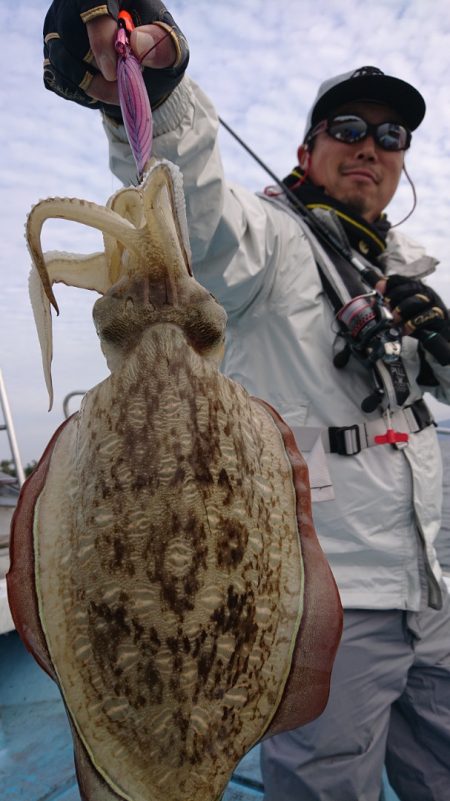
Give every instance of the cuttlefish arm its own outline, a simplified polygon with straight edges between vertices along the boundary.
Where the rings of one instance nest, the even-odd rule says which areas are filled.
[[[43,254],[50,285],[57,283],[63,283],[67,285],[95,291],[103,295],[109,288],[108,266],[104,253],[96,253],[84,256],[53,251]],[[51,372],[51,364],[53,352],[52,339],[52,325],[50,301],[46,294],[38,271],[33,263],[29,278],[29,294],[41,350],[44,375],[49,397],[49,404],[51,409],[53,401],[53,390]]]
[[[154,173],[151,184],[151,191],[142,191],[143,216],[152,245],[168,256],[171,263],[183,263],[189,275],[192,275],[191,264],[191,253],[186,215],[185,198],[181,179],[174,180],[172,165],[162,162],[159,171],[151,170],[149,174]],[[173,210],[173,214],[166,214],[169,207]],[[119,197],[115,201],[116,205],[120,199]],[[173,180],[168,180],[170,175]]]
[[[69,286],[87,289],[103,294],[111,287],[108,265],[103,251],[84,255],[57,251],[47,251],[44,256],[46,267],[51,283],[63,283]]]
[[[58,314],[58,306],[52,288],[52,281],[41,245],[41,233],[44,222],[49,219],[63,219],[84,224],[109,234],[116,239],[125,237],[126,246],[131,250],[139,252],[138,242],[139,238],[136,234],[135,226],[112,210],[91,202],[70,198],[50,198],[39,203],[33,207],[27,219],[26,230],[26,236],[31,256],[41,280],[46,295]]]
[[[66,198],[52,198],[42,201],[32,208],[27,220],[26,235],[33,265],[30,281],[30,294],[41,348],[45,379],[49,394],[51,408],[53,395],[51,375],[52,345],[51,304],[59,314],[58,306],[52,288],[53,284],[59,282],[105,294],[124,275],[144,273],[151,267],[160,271],[161,255],[169,253],[171,263],[177,263],[181,250],[183,263],[191,276],[190,251],[180,170],[168,162],[151,160],[148,171],[139,187],[121,189],[110,198],[106,207],[82,200]],[[44,254],[41,244],[42,225],[52,217],[80,223],[101,230],[106,251],[86,256],[53,252]]]
[[[139,242],[134,225],[110,209],[95,204],[68,198],[54,198],[40,203],[32,209],[28,218],[26,234],[33,263],[29,281],[29,292],[41,349],[44,374],[49,397],[49,409],[53,402],[53,393],[51,373],[51,363],[53,354],[51,313],[50,304],[60,313],[53,291],[53,284],[60,282],[70,286],[93,290],[103,295],[115,281],[115,277],[110,275],[110,263],[104,252],[87,255],[67,254],[53,252],[44,255],[41,244],[41,233],[44,222],[51,218],[60,218],[89,225],[106,233],[116,240],[121,239],[129,250],[136,253],[140,252]]]

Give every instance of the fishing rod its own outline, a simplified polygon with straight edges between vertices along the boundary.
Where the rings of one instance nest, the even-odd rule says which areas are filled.
[[[350,250],[346,248],[338,238],[334,236],[333,232],[327,229],[318,221],[314,215],[267,165],[234,130],[223,118],[219,116],[219,122],[228,132],[245,150],[271,178],[281,189],[288,198],[293,206],[307,222],[312,231],[315,233],[339,255],[352,265],[371,286],[374,286],[381,276],[361,262]]]
[[[325,228],[315,216],[234,130],[223,118],[219,116],[219,122],[281,189],[294,208],[307,223],[310,229],[317,235],[319,239],[334,250],[347,264],[356,269],[359,274],[373,289],[373,294],[381,316],[381,327],[388,327],[393,325],[392,315],[385,309],[382,297],[375,289],[376,283],[382,277],[380,273],[364,264],[352,253],[351,249],[345,247],[329,228]],[[442,365],[450,365],[450,344],[440,335],[433,331],[428,333],[427,348]],[[384,360],[395,362],[399,360],[399,352],[384,354]],[[399,329],[394,339],[400,341],[401,333]],[[373,361],[376,357],[376,353],[370,360]]]
[[[400,357],[401,351],[401,332],[394,327],[392,314],[385,306],[381,294],[374,289],[376,282],[380,278],[375,269],[370,269],[356,258],[329,229],[324,227],[313,214],[261,159],[253,151],[223,119],[219,117],[220,123],[267,173],[282,190],[298,213],[307,223],[310,229],[348,265],[356,269],[358,273],[373,289],[369,292],[359,293],[347,302],[343,301],[338,292],[336,296],[330,296],[346,344],[343,350],[334,356],[333,363],[337,368],[344,368],[352,352],[365,366],[372,369],[375,385],[374,390],[362,401],[361,406],[365,412],[374,412],[385,395],[389,406],[392,398],[400,405],[405,402],[409,389],[406,374]],[[333,275],[323,263],[318,265],[324,286],[329,285],[334,286]]]

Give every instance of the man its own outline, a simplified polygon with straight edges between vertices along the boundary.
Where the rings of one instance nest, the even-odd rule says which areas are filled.
[[[297,167],[285,181],[286,190],[259,196],[225,184],[216,139],[219,122],[210,101],[184,73],[188,58],[186,41],[159,0],[138,0],[125,4],[138,24],[130,43],[142,60],[154,110],[154,154],[177,163],[183,172],[195,275],[221,300],[230,317],[224,371],[275,406],[292,428],[309,463],[313,487],[315,525],[337,581],[345,610],[344,634],[334,670],[329,704],[320,719],[302,728],[263,743],[262,762],[266,801],[378,801],[383,763],[401,801],[448,801],[450,782],[450,606],[432,544],[440,525],[442,465],[431,416],[422,398],[424,391],[450,403],[450,332],[447,309],[436,293],[421,280],[437,264],[420,246],[391,230],[383,211],[395,193],[412,135],[425,114],[424,100],[412,86],[369,66],[326,81],[320,88],[308,120]],[[110,147],[112,170],[127,184],[135,179],[135,170],[117,104],[114,43],[117,4],[55,0],[45,21],[46,86],[75,101],[102,110]],[[101,72],[93,67],[88,44]]]

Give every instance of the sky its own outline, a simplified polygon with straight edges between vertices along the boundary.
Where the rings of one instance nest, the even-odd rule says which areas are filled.
[[[278,0],[194,0],[175,0],[167,6],[191,43],[190,74],[212,98],[220,114],[280,177],[293,168],[307,113],[322,79],[370,64],[416,85],[427,101],[427,116],[414,137],[406,162],[418,194],[418,208],[400,229],[422,243],[441,263],[431,283],[450,307],[450,276],[448,231],[450,172],[450,10],[448,0],[345,0]],[[0,269],[4,288],[0,296],[0,365],[5,383],[23,463],[39,458],[54,430],[63,419],[63,399],[71,392],[88,390],[108,375],[91,319],[95,294],[57,285],[55,291],[61,312],[54,322],[54,409],[49,413],[40,352],[28,295],[29,257],[24,237],[25,219],[33,203],[50,196],[77,197],[104,204],[119,185],[108,169],[107,147],[98,113],[70,103],[45,90],[42,81],[42,25],[48,3],[43,0],[15,0],[13,5],[0,0],[8,22],[2,37],[0,214]],[[84,227],[60,221],[50,221],[44,226],[43,248],[88,253],[102,248],[100,235]],[[223,159],[228,178],[257,191],[272,181],[223,130],[221,137]],[[404,179],[388,211],[392,224],[401,220],[412,207],[412,191]],[[432,402],[437,419],[450,418],[448,407]],[[0,440],[0,459],[11,457],[5,434]],[[79,398],[73,398],[69,410],[76,410]]]

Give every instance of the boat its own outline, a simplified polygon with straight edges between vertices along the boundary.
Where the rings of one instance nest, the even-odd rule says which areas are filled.
[[[11,520],[17,501],[19,493],[19,488],[15,478],[1,471],[0,472],[0,635],[9,631],[14,628],[11,615],[7,601],[5,576],[9,566],[9,535]]]

